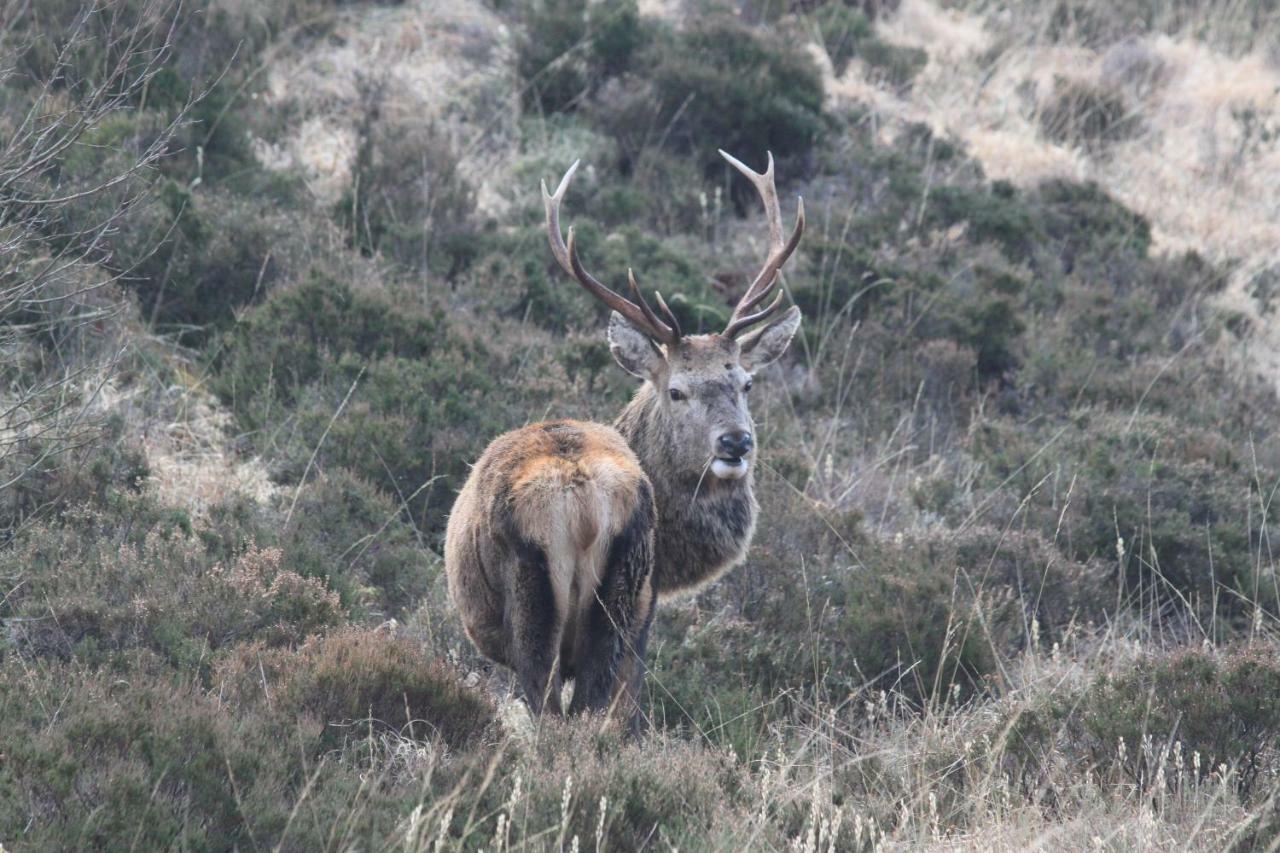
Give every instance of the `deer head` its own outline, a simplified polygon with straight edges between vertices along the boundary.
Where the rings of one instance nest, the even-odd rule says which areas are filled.
[[[765,172],[757,173],[723,151],[719,153],[754,184],[762,200],[770,229],[770,250],[760,270],[733,311],[726,328],[718,333],[684,336],[677,319],[659,292],[655,293],[656,311],[642,295],[633,270],[627,272],[630,300],[607,287],[586,270],[577,254],[572,226],[565,241],[559,226],[559,207],[579,164],[575,161],[552,194],[542,185],[550,247],[560,266],[594,296],[612,309],[608,334],[611,351],[623,369],[647,381],[641,394],[652,393],[668,461],[678,468],[697,475],[709,469],[717,477],[728,481],[747,477],[754,455],[755,443],[748,401],[753,373],[783,355],[800,324],[800,310],[794,306],[782,312],[783,294],[777,287],[780,270],[797,246],[805,227],[803,201],[798,199],[797,218],[789,238],[785,238],[770,153]]]

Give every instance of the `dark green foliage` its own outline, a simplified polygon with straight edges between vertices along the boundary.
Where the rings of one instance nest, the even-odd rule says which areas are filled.
[[[1248,52],[1267,31],[1265,23],[1274,19],[1278,6],[1275,0],[1252,0],[1231,7],[1229,16],[1212,0],[1188,0],[1171,4],[1160,0],[1119,0],[1103,4],[1082,0],[1049,0],[1045,3],[1028,4],[1028,11],[1050,12],[1046,34],[1056,40],[1074,40],[1094,48],[1120,41],[1136,32],[1164,32],[1172,36],[1198,25],[1204,32],[1201,37],[1220,44],[1235,53]],[[1206,15],[1221,27],[1219,33],[1204,25]]]
[[[1274,314],[1276,310],[1276,301],[1280,294],[1280,265],[1273,265],[1257,272],[1252,278],[1249,285],[1249,294],[1257,301],[1259,312],[1264,316]]]
[[[947,227],[962,223],[967,226],[969,238],[977,242],[994,242],[1012,259],[1018,260],[1027,258],[1035,247],[1038,236],[1033,213],[1010,185],[998,183],[988,187],[945,186],[936,188],[930,196],[929,213],[940,226]]]
[[[311,712],[276,702],[242,707],[183,681],[172,683],[161,674],[140,670],[128,676],[89,673],[74,665],[30,668],[0,667],[0,708],[7,723],[0,735],[0,785],[13,794],[0,800],[0,825],[13,830],[9,838],[25,849],[235,849],[267,844],[285,849],[318,850],[331,845],[373,847],[392,836],[399,821],[421,801],[444,795],[469,768],[461,762],[429,768],[425,779],[384,768],[371,775],[363,765],[372,751],[387,749],[374,736],[361,739],[353,730],[349,751],[334,751],[332,735]],[[487,707],[440,671],[400,653],[408,668],[397,671],[437,690],[446,689],[460,703],[473,726]],[[374,652],[365,661],[395,659]],[[369,641],[374,648],[388,641]]]
[[[532,774],[529,796],[530,825],[550,827],[549,837],[553,842],[560,830],[564,779],[573,778],[565,837],[594,840],[600,820],[601,797],[607,798],[604,826],[604,844],[627,850],[639,850],[658,844],[687,849],[710,837],[721,839],[731,848],[749,846],[741,825],[749,793],[741,778],[741,766],[725,753],[676,740],[629,744],[619,732],[584,731],[576,726],[544,722],[541,734],[528,759],[531,765],[525,772]]]
[[[867,535],[857,514],[839,514],[799,499],[785,500],[767,492],[766,507],[749,562],[727,579],[709,607],[718,614],[708,621],[693,620],[690,611],[667,610],[653,643],[650,699],[656,718],[666,726],[682,725],[707,734],[749,760],[767,747],[770,725],[803,704],[872,688],[887,691],[917,707],[1001,690],[999,660],[1036,643],[1052,644],[1071,625],[1099,619],[1112,599],[1105,582],[1107,568],[1066,559],[1050,542],[1034,534],[980,527],[961,532],[914,536],[892,543]]]
[[[1247,789],[1261,772],[1266,772],[1280,737],[1280,666],[1273,647],[1258,644],[1218,655],[1204,650],[1187,650],[1170,656],[1146,658],[1129,674],[1102,677],[1085,700],[1081,723],[1093,761],[1116,760],[1123,771],[1144,787],[1153,781],[1157,756],[1144,753],[1144,738],[1149,737],[1159,751],[1171,750],[1173,741],[1181,741],[1183,754],[1201,753],[1200,772],[1205,777],[1224,762]],[[1122,760],[1116,754],[1116,745],[1121,737],[1130,747]]]
[[[875,74],[880,75],[886,83],[896,87],[905,87],[925,65],[929,56],[924,50],[890,44],[875,36],[867,12],[838,0],[823,5],[811,15],[822,44],[830,57],[837,76],[842,75],[853,58],[857,57]]]
[[[162,188],[163,214],[150,224],[157,230],[173,226],[168,240],[155,251],[148,250],[156,231],[135,232],[136,242],[121,247],[121,261],[130,261],[138,276],[135,287],[144,310],[161,328],[186,328],[185,340],[200,341],[207,332],[230,325],[237,310],[274,286],[284,260],[288,258],[289,225],[264,207],[235,197],[211,192],[194,195],[170,180]]]
[[[841,75],[864,42],[874,37],[871,23],[861,11],[839,2],[830,2],[823,5],[813,13],[812,19],[818,30],[823,45],[831,59],[836,74]]]
[[[301,491],[292,521],[281,538],[292,568],[303,576],[324,578],[330,587],[339,592],[346,607],[358,613],[398,615],[419,602],[437,572],[412,527],[403,519],[401,506],[390,496],[342,469],[318,478]]]
[[[811,59],[793,42],[778,34],[752,28],[727,15],[715,14],[697,19],[670,40],[656,45],[643,62],[659,105],[656,126],[670,128],[667,143],[678,151],[691,153],[710,170],[723,165],[713,150],[720,147],[759,167],[762,151],[795,161],[809,153],[824,131],[822,80]]]
[[[494,434],[522,422],[543,391],[515,381],[505,359],[482,342],[459,334],[440,316],[416,304],[407,292],[359,292],[318,272],[301,284],[281,291],[242,319],[224,339],[212,387],[233,410],[261,453],[273,460],[278,477],[296,484],[312,466],[320,472],[344,468],[399,499],[420,530],[431,536],[443,529],[444,511],[467,468]],[[405,591],[383,590],[387,604],[404,601]]]
[[[1007,749],[1024,774],[1033,778],[1049,750],[1065,748],[1072,759],[1087,763],[1105,778],[1112,775],[1149,793],[1161,775],[1163,785],[1173,789],[1205,784],[1211,775],[1220,777],[1223,764],[1246,797],[1262,775],[1274,772],[1275,750],[1280,741],[1280,670],[1274,645],[1262,642],[1223,649],[1187,648],[1163,654],[1147,654],[1135,663],[1104,674],[1082,691],[1066,693],[1039,707],[1021,710],[1010,726]]]
[[[634,58],[651,37],[650,26],[640,17],[636,0],[611,0],[592,4],[584,0],[524,0],[518,12],[523,25],[518,44],[517,69],[526,83],[525,100],[527,105],[549,113],[575,108],[585,96],[608,80],[630,70]]]
[[[114,416],[77,432],[75,446],[66,448],[38,437],[14,443],[3,454],[0,475],[13,482],[0,492],[0,540],[7,541],[20,525],[36,517],[59,513],[82,504],[108,504],[120,501],[139,490],[150,472],[145,454],[132,437],[127,435],[124,419]],[[29,471],[31,476],[15,477],[19,471]]]
[[[1006,478],[1015,492],[1034,496],[1028,508],[1034,522],[1047,532],[1058,531],[1063,550],[1080,558],[1118,559],[1123,569],[1124,594],[1144,609],[1168,604],[1206,618],[1215,612],[1239,621],[1249,617],[1254,605],[1275,609],[1274,589],[1260,576],[1256,558],[1260,535],[1241,524],[1257,501],[1256,489],[1270,490],[1275,475],[1249,469],[1231,441],[1210,432],[1185,427],[1168,417],[1091,416],[1082,412],[1053,439],[1052,454],[1042,455],[1032,443],[1014,439],[1009,430],[984,430],[974,448],[991,462],[991,476]],[[1074,481],[1077,497],[1066,507],[1057,489],[1036,493],[1031,483],[1052,471],[1059,480]]]

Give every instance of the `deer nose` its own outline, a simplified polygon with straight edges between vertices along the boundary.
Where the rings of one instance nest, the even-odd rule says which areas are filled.
[[[738,459],[750,453],[754,445],[753,437],[750,432],[743,430],[736,430],[722,434],[718,439],[717,444],[718,454],[726,458]]]

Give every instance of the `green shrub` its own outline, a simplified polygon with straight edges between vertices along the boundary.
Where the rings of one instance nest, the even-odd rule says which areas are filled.
[[[706,596],[716,616],[698,619],[695,611],[672,609],[662,612],[652,644],[650,698],[654,719],[661,725],[703,732],[749,761],[767,746],[772,724],[808,703],[872,689],[888,691],[914,705],[969,697],[1000,689],[1001,662],[1038,642],[1047,646],[1063,637],[1069,625],[1099,620],[1114,599],[1104,580],[1110,570],[1102,564],[1074,562],[1041,536],[980,526],[960,532],[938,531],[885,541],[864,532],[859,514],[829,511],[803,500],[771,498],[748,561]]]
[[[526,83],[525,96],[526,106],[534,107],[547,114],[575,108],[586,95],[611,78],[624,74],[632,67],[633,59],[651,38],[651,26],[640,16],[636,0],[613,0],[591,4],[585,0],[525,0],[517,13],[523,28],[517,40],[517,70]]]
[[[1012,186],[1003,182],[996,182],[989,187],[943,186],[935,188],[930,196],[928,212],[932,220],[944,228],[963,223],[967,225],[970,239],[976,242],[990,241],[996,243],[1012,261],[1023,260],[1030,256],[1039,237],[1037,225],[1033,212]]]
[[[346,470],[402,500],[404,511],[429,538],[442,531],[446,508],[471,463],[493,436],[524,421],[549,398],[547,384],[519,378],[513,360],[491,348],[500,335],[486,341],[461,334],[439,314],[420,307],[419,298],[400,291],[358,291],[318,272],[299,285],[279,291],[249,313],[224,337],[211,385],[236,416],[257,451],[272,462],[275,476],[286,482],[298,483],[309,471]],[[405,600],[406,593],[383,589],[388,607]]]
[[[1079,183],[1056,179],[1042,183],[1032,194],[1041,224],[1042,234],[1053,243],[1055,251],[1068,271],[1091,262],[1098,263],[1116,257],[1146,258],[1152,242],[1151,225],[1147,219],[1118,202],[1095,182]],[[1113,282],[1118,287],[1135,284],[1121,279]]]
[[[604,810],[601,848],[637,850],[652,846],[692,849],[706,843],[718,849],[741,849],[761,840],[759,834],[749,837],[747,827],[750,790],[743,782],[742,766],[725,753],[685,742],[655,736],[644,743],[628,743],[620,733],[548,721],[541,726],[539,738],[521,758],[521,772],[528,789],[525,817],[528,837],[543,831],[549,842],[577,836],[584,847],[594,843]],[[561,812],[567,779],[571,779],[567,812]]]
[[[1138,120],[1121,92],[1079,81],[1071,81],[1061,77],[1053,80],[1053,93],[1039,111],[1039,125],[1043,134],[1051,140],[1069,145],[1080,145],[1094,149],[1134,136],[1138,131]]]
[[[1009,755],[1031,776],[1043,769],[1044,757],[1056,750],[1095,769],[1103,778],[1116,777],[1146,792],[1159,783],[1173,790],[1202,784],[1225,764],[1234,786],[1247,797],[1260,777],[1274,772],[1277,745],[1280,741],[1280,668],[1273,645],[1259,643],[1222,649],[1192,648],[1146,654],[1138,661],[1101,674],[1082,691],[1067,691],[1033,708],[1021,709],[1009,728]]]
[[[812,14],[812,20],[823,46],[832,62],[836,76],[842,75],[853,57],[860,58],[872,73],[880,75],[887,84],[897,87],[905,87],[927,63],[927,53],[921,49],[893,45],[875,37],[868,12],[838,0],[824,4]]]
[[[281,697],[248,706],[158,673],[136,669],[125,678],[116,673],[92,674],[77,666],[23,667],[0,667],[0,709],[7,723],[0,733],[0,785],[13,794],[0,800],[0,825],[11,829],[10,840],[28,849],[186,849],[215,850],[267,846],[280,849],[317,850],[335,846],[374,849],[404,837],[403,822],[418,804],[428,809],[476,769],[466,753],[442,761],[442,750],[428,741],[394,740],[395,748],[368,736],[346,750],[333,750],[333,735],[310,710],[287,706]],[[395,747],[413,759],[397,762]],[[472,714],[484,708],[480,702],[469,707]],[[262,675],[254,662],[254,678]]]
[[[1206,617],[1214,611],[1239,625],[1251,617],[1255,605],[1272,611],[1277,606],[1268,573],[1257,565],[1258,533],[1245,525],[1260,477],[1265,484],[1275,478],[1268,472],[1251,470],[1234,442],[1210,431],[1185,427],[1171,417],[1148,415],[1091,415],[1082,412],[1053,442],[1053,453],[1040,458],[1038,436],[1015,437],[1009,428],[989,428],[979,433],[975,449],[988,462],[992,478],[1004,478],[1015,493],[1032,495],[1027,507],[1034,521],[1047,535],[1056,532],[1067,553],[1079,559],[1119,560],[1126,592],[1140,607],[1173,606]],[[1074,482],[1074,499],[1064,508],[1057,490],[1036,491],[1032,483],[1050,473],[1061,482]]]
[[[33,437],[12,443],[0,455],[0,474],[9,485],[0,491],[0,539],[7,539],[21,527],[38,517],[57,515],[84,504],[108,504],[124,500],[139,491],[150,472],[145,453],[135,437],[129,434],[127,422],[118,415],[74,428],[67,433]],[[68,396],[52,402],[66,407]]]
[[[1221,655],[1200,649],[1182,651],[1166,657],[1146,657],[1131,673],[1101,677],[1085,700],[1081,723],[1091,757],[1098,762],[1114,761],[1143,788],[1153,782],[1157,761],[1169,759],[1143,748],[1149,740],[1157,751],[1171,750],[1173,741],[1180,741],[1184,756],[1200,753],[1199,771],[1204,778],[1225,762],[1246,790],[1260,774],[1269,771],[1280,736],[1280,667],[1273,648],[1263,645],[1240,648]],[[1117,744],[1122,737],[1128,746],[1125,757],[1118,756]]]
[[[874,37],[871,23],[861,11],[838,1],[824,4],[813,13],[813,21],[817,28],[821,41],[831,60],[837,76],[842,75],[853,57],[857,54],[861,44]]]
[[[697,18],[671,38],[657,41],[638,64],[652,87],[658,111],[652,126],[669,128],[665,137],[668,147],[691,154],[711,174],[720,174],[721,167],[727,168],[714,151],[718,146],[758,166],[765,151],[800,164],[826,131],[821,76],[811,59],[794,40],[766,30],[755,29],[726,14],[712,14]],[[745,201],[752,190],[733,182],[733,192]],[[795,166],[785,173],[796,175]]]
[[[20,588],[5,601],[2,611],[9,627],[9,643],[21,656],[77,660],[90,667],[110,663],[138,648],[152,652],[179,669],[200,673],[207,671],[212,651],[251,637],[272,645],[294,643],[346,620],[337,596],[318,579],[306,578],[289,569],[281,550],[249,548],[227,564],[214,561],[204,550],[185,515],[167,512],[139,497],[120,507],[117,514],[85,509],[68,515],[59,527],[35,526],[25,531],[11,551],[0,556],[0,572],[24,579]]]

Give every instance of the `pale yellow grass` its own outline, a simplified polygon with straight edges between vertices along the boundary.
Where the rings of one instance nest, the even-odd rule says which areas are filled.
[[[255,152],[265,167],[300,169],[319,205],[334,205],[351,183],[358,146],[358,130],[374,86],[381,90],[379,121],[446,130],[461,156],[460,170],[476,191],[480,210],[499,214],[503,208],[506,171],[515,147],[514,125],[520,113],[508,29],[495,13],[476,0],[417,0],[398,5],[353,7],[336,13],[329,34],[316,42],[305,40],[281,50],[265,70],[265,108],[291,117],[273,138],[255,140]]]
[[[927,49],[930,62],[908,93],[881,90],[856,62],[829,87],[833,100],[870,102],[887,122],[923,121],[940,133],[963,140],[990,176],[1026,186],[1051,177],[1094,181],[1152,221],[1157,251],[1196,250],[1214,259],[1237,263],[1223,305],[1260,320],[1250,357],[1258,369],[1280,382],[1280,334],[1266,318],[1260,318],[1247,289],[1257,272],[1280,261],[1280,76],[1274,60],[1260,53],[1229,56],[1188,35],[1145,34],[1099,49],[1051,42],[1035,34],[1004,32],[1002,19],[943,9],[929,0],[904,0],[898,13],[878,23],[878,32],[888,41]],[[1039,133],[1038,117],[1059,79],[1086,82],[1125,92],[1140,128],[1134,137],[1097,150],[1056,144]],[[1152,80],[1135,80],[1124,70],[1134,56],[1156,71]]]

